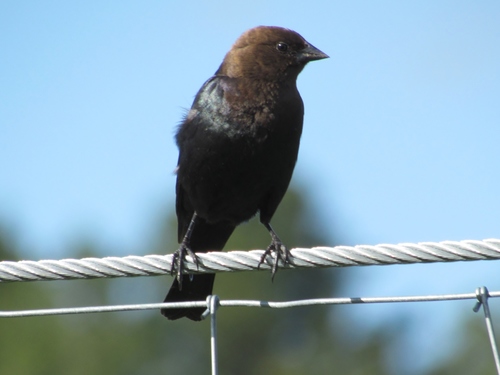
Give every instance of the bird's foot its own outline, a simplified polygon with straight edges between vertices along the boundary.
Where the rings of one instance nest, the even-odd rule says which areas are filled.
[[[278,269],[278,265],[280,260],[281,260],[284,266],[290,263],[290,252],[277,236],[273,237],[271,243],[261,257],[257,268],[259,269],[261,264],[265,262],[267,255],[272,256],[273,251],[276,253],[276,258],[273,265],[271,269],[272,275],[272,281]]]
[[[180,246],[178,250],[173,253],[172,263],[171,266],[170,273],[173,277],[175,273],[179,286],[179,290],[182,290],[182,275],[184,271],[184,265],[186,254],[192,257],[193,261],[198,269],[199,265],[199,261],[198,258],[194,252],[193,252],[189,246],[189,244],[183,241]]]

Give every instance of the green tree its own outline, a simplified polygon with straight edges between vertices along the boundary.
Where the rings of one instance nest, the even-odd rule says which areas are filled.
[[[168,321],[155,311],[30,318],[0,319],[0,374],[62,374],[69,375],[92,374],[207,374],[210,370],[209,320],[197,323],[186,320]],[[388,374],[382,353],[393,334],[391,330],[382,330],[360,343],[349,342],[341,333],[349,330],[338,316],[336,307],[315,306],[282,310],[251,308],[221,308],[218,313],[219,321],[219,364],[221,374]],[[0,285],[0,310],[150,302],[162,301],[171,281],[170,276],[102,280],[90,280],[38,283],[13,283]],[[334,269],[313,269],[309,270],[280,270],[272,283],[269,271],[223,274],[217,276],[214,292],[224,299],[285,300],[334,296],[337,285],[345,280],[348,271]],[[273,221],[273,225],[285,243],[291,247],[333,244],[322,235],[323,230],[299,193],[291,189],[286,196]],[[226,248],[242,250],[267,247],[269,241],[269,234],[255,219],[237,229]],[[177,248],[175,215],[171,211],[158,224],[158,237],[151,249],[144,249],[143,253],[163,253]],[[77,257],[93,255],[106,256],[106,252],[90,244],[83,244],[72,253]],[[4,238],[0,248],[2,259],[14,259],[15,246]]]
[[[460,325],[463,329],[464,340],[460,340],[461,345],[442,362],[437,364],[434,368],[429,371],[428,375],[466,375],[470,374],[479,375],[488,375],[494,373],[495,367],[493,356],[483,317],[483,311],[479,311],[480,316],[475,316],[463,319]],[[498,326],[496,330],[498,333]]]

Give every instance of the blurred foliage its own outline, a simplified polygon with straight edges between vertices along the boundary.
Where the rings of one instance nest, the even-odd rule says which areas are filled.
[[[197,323],[186,320],[168,321],[155,311],[0,319],[0,374],[32,375],[137,374],[208,374],[210,370],[210,333],[209,320]],[[371,375],[395,373],[386,352],[398,334],[399,326],[382,327],[365,335],[355,334],[363,340],[353,340],[347,337],[359,327],[341,317],[336,307],[315,306],[282,310],[247,308],[221,308],[218,313],[219,367],[220,374],[336,374]],[[0,284],[0,309],[5,310],[152,302],[161,302],[169,286],[170,277],[148,277],[122,279]],[[347,280],[348,271],[337,269],[280,270],[272,283],[269,272],[226,273],[217,276],[214,292],[224,299],[285,300],[335,296],[338,284]],[[287,194],[272,223],[283,241],[291,247],[305,247],[324,244],[332,245],[322,235],[325,231],[298,192],[291,189]],[[461,354],[427,373],[432,375],[492,373],[493,364],[487,338],[480,320],[467,326],[469,345],[461,349],[467,356]],[[267,247],[269,234],[257,219],[237,228],[226,248],[242,250]],[[151,248],[142,250],[144,254],[171,252],[176,246],[176,216],[170,211],[158,225],[157,239]],[[14,260],[18,254],[14,242],[0,233],[0,259]],[[106,251],[87,243],[72,251],[71,257],[106,256]],[[477,354],[475,362],[469,362],[470,352]]]
[[[461,345],[445,363],[439,364],[433,369],[429,370],[429,375],[448,375],[463,374],[486,375],[495,373],[495,367],[492,352],[487,334],[484,320],[479,318],[477,319],[470,319],[463,323],[463,327],[467,339],[461,341]],[[484,317],[482,309],[477,313]]]

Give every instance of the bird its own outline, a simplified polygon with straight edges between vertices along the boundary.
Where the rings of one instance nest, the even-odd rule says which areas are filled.
[[[204,301],[212,292],[215,274],[184,274],[184,260],[187,254],[199,265],[196,253],[222,250],[235,228],[258,213],[261,222],[270,233],[271,243],[260,259],[259,266],[264,262],[267,256],[275,253],[272,276],[277,272],[279,260],[286,265],[290,260],[290,253],[271,226],[270,222],[288,187],[296,163],[303,124],[304,106],[296,85],[297,77],[308,62],[330,57],[312,45],[296,32],[289,29],[275,26],[258,26],[245,31],[232,46],[214,75],[206,81],[196,95],[191,108],[179,126],[175,137],[179,152],[176,174],[176,212],[178,220],[178,240],[181,246],[173,255],[171,273],[175,278],[164,302]],[[171,320],[185,317],[194,321],[202,320],[205,308],[163,308],[161,314]]]

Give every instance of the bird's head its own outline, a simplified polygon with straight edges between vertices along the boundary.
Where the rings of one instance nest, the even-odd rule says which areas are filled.
[[[259,80],[280,81],[295,80],[302,69],[308,62],[330,57],[309,43],[299,34],[286,28],[267,26],[259,26],[246,31],[239,37],[225,57],[216,75],[223,75],[233,78],[247,78]]]

